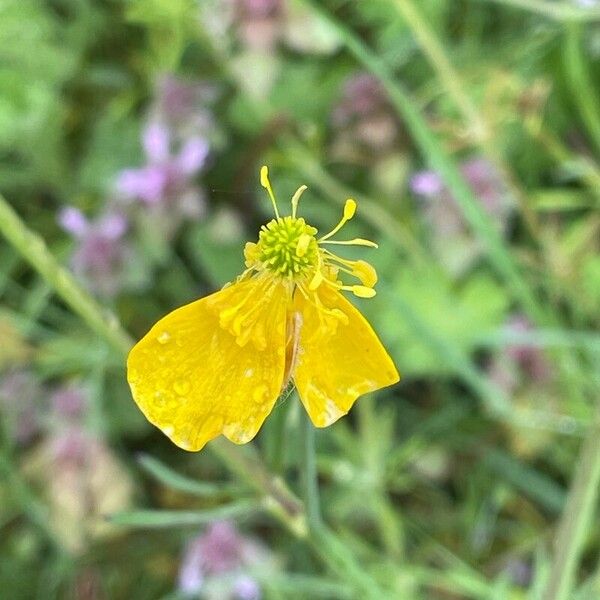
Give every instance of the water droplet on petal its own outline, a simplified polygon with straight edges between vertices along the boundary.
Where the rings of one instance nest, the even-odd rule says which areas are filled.
[[[268,392],[268,387],[264,384],[260,384],[254,391],[252,395],[254,400],[257,402],[259,402],[264,399]]]
[[[160,344],[164,344],[168,343],[171,339],[171,335],[168,331],[164,331],[158,335],[157,340]]]
[[[163,391],[158,390],[154,394],[154,398],[155,404],[159,407],[160,407],[164,406],[167,400],[167,398]]]
[[[174,382],[173,387],[175,392],[179,395],[185,396],[190,390],[191,386],[188,380],[178,380]]]

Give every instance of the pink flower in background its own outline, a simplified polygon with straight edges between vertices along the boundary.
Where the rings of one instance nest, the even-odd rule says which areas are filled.
[[[398,132],[398,123],[388,101],[386,93],[378,79],[369,73],[357,73],[346,80],[342,90],[341,98],[332,113],[332,124],[343,138],[340,142],[355,146],[359,144],[367,149],[380,155],[389,152],[397,138]]]
[[[171,135],[166,126],[155,122],[148,125],[144,131],[142,140],[147,162],[146,166],[136,169],[125,169],[117,178],[116,186],[119,196],[129,200],[137,200],[152,208],[164,211],[174,211],[189,217],[199,217],[202,211],[203,200],[199,190],[194,186],[193,179],[204,165],[209,151],[208,143],[201,138],[193,137],[183,142],[177,153],[172,153]]]
[[[67,419],[76,419],[81,417],[85,409],[86,403],[86,393],[81,387],[74,384],[70,384],[59,388],[53,392],[50,399],[53,413],[62,420]]]
[[[58,217],[58,221],[62,228],[73,236],[78,243],[71,258],[71,262],[74,273],[84,281],[90,289],[99,294],[108,297],[113,296],[120,291],[123,281],[123,272],[130,253],[129,248],[125,242],[124,237],[128,227],[128,221],[122,214],[115,212],[108,212],[91,222],[77,209],[73,207],[66,207],[61,210]]]
[[[43,387],[34,374],[28,371],[16,369],[0,374],[0,411],[2,420],[16,443],[25,445],[32,441],[39,432],[42,426],[42,418],[46,405],[44,401],[46,397],[46,393]]]
[[[369,73],[359,73],[347,79],[343,87],[341,99],[333,114],[334,123],[338,125],[344,125],[355,119],[367,116],[378,111],[387,106],[387,98],[385,92],[377,78]]]
[[[170,74],[166,74],[158,79],[156,87],[155,96],[149,111],[149,122],[161,124],[169,130],[173,139],[182,141],[194,137],[199,137],[203,139],[210,139],[214,132],[215,126],[214,118],[209,107],[218,99],[219,93],[218,87],[211,83],[199,81],[189,81]]]
[[[283,0],[234,0],[234,19],[236,23],[239,37],[243,44],[252,50],[265,51],[271,51],[283,34],[284,23],[283,18],[284,4]]]
[[[509,395],[513,394],[521,385],[531,383],[538,387],[551,382],[552,371],[547,359],[539,348],[523,343],[516,342],[506,346],[503,350],[495,355],[489,365],[488,370],[490,378]],[[531,323],[524,315],[513,315],[507,321],[505,328],[508,332],[522,333],[534,330]]]
[[[415,173],[410,181],[410,189],[421,201],[419,206],[432,233],[432,246],[440,261],[455,275],[463,273],[481,253],[481,244],[472,234],[460,207],[447,188],[440,176],[435,171],[426,170]],[[460,164],[460,171],[484,209],[491,218],[502,234],[506,233],[510,216],[513,210],[513,203],[505,185],[496,169],[486,159],[475,157]]]
[[[259,600],[262,596],[259,583],[246,572],[248,568],[267,562],[270,558],[264,547],[254,540],[242,535],[231,522],[222,521],[211,524],[204,533],[195,538],[188,544],[180,567],[178,584],[180,592],[189,596],[198,596],[201,592],[203,598],[211,598],[222,600]]]

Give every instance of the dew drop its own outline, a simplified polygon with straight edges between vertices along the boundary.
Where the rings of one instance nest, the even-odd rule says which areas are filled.
[[[154,398],[156,405],[160,407],[164,406],[167,400],[166,396],[163,391],[158,390],[154,394]]]
[[[268,392],[268,387],[264,384],[260,384],[254,391],[252,395],[254,400],[258,402],[264,399],[264,398]]]
[[[171,338],[171,334],[166,331],[164,331],[158,335],[157,340],[160,344],[165,344],[169,342]]]
[[[182,379],[180,380],[176,380],[173,385],[174,391],[179,395],[185,396],[190,390],[191,386],[189,381]]]

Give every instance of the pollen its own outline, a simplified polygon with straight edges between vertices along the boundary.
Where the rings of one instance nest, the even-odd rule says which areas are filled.
[[[282,218],[274,219],[262,227],[260,232],[256,251],[260,262],[266,269],[279,275],[293,279],[303,276],[314,269],[318,262],[318,245],[315,237],[317,229],[307,224],[304,219],[291,216],[287,216]]]

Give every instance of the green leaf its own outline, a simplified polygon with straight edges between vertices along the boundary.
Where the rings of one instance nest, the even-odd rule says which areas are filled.
[[[114,524],[133,527],[148,528],[163,528],[197,526],[207,524],[217,520],[245,517],[254,514],[260,510],[260,505],[255,501],[242,501],[212,509],[197,511],[143,510],[117,513],[107,516],[107,520]]]
[[[508,308],[508,301],[504,289],[487,275],[474,275],[462,285],[452,283],[436,270],[424,271],[405,267],[398,275],[394,287],[394,294],[403,298],[420,317],[425,325],[448,344],[470,354],[476,347],[476,341],[481,334],[502,324]],[[439,360],[438,353],[433,349],[428,341],[415,332],[408,322],[398,318],[397,309],[392,300],[375,319],[379,321],[381,329],[387,331],[386,337],[396,348],[396,354],[405,374],[418,375],[448,373],[451,367]]]
[[[175,490],[201,497],[209,497],[227,494],[240,489],[239,487],[232,488],[231,486],[220,484],[196,481],[189,478],[178,473],[151,456],[143,454],[139,456],[138,461],[143,469],[158,481]]]

